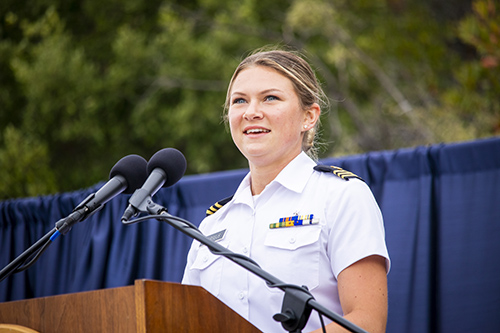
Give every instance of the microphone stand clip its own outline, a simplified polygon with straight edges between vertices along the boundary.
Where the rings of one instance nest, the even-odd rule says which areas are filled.
[[[85,199],[76,207],[74,208],[72,213],[68,217],[63,218],[56,222],[55,226],[58,232],[63,235],[67,234],[71,229],[73,225],[84,220],[98,211],[104,206],[100,204],[94,207],[88,207],[87,204],[95,197],[96,193],[92,193]]]
[[[273,319],[281,323],[283,328],[292,333],[300,333],[305,326],[308,320],[312,310],[312,308],[307,305],[310,300],[315,298],[308,292],[306,285],[301,287],[305,289],[286,288],[282,305],[281,313],[278,313],[273,316]]]

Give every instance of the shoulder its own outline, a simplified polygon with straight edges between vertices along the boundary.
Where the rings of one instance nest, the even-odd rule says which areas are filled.
[[[226,204],[233,198],[233,196],[229,196],[231,197],[228,197],[218,201],[206,210],[206,216],[209,216],[215,213]]]
[[[325,193],[329,205],[337,207],[344,207],[347,209],[364,210],[373,212],[373,209],[379,209],[374,196],[368,184],[359,176],[351,172],[335,166],[318,165],[314,167],[315,172],[318,176],[315,183],[316,187],[321,187],[321,192]]]
[[[320,172],[334,175],[346,181],[348,181],[353,178],[358,179],[364,182],[364,180],[360,177],[353,173],[349,171],[336,166],[322,165],[317,165],[312,168],[316,171]]]

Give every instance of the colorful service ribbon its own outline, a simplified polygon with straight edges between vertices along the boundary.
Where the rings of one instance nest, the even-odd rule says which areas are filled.
[[[317,224],[319,223],[319,219],[315,219],[314,214],[311,214],[307,215],[297,215],[289,217],[280,218],[278,223],[271,223],[269,226],[270,229],[288,227],[290,227],[308,225]]]

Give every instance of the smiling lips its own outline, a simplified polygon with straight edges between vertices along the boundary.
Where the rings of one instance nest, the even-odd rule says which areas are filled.
[[[252,134],[269,133],[270,131],[270,130],[262,128],[251,128],[253,129],[248,129],[243,132],[246,134]]]

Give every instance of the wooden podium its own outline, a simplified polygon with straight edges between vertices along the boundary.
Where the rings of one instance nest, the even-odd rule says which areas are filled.
[[[0,303],[0,323],[16,324],[28,327],[42,333],[61,332],[118,332],[122,333],[133,332],[243,332],[261,332],[227,306],[201,287],[149,280],[136,280],[134,286],[129,286],[24,300]]]

